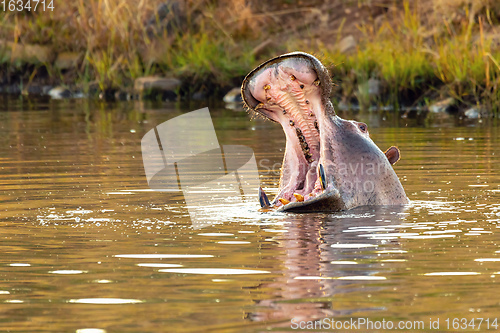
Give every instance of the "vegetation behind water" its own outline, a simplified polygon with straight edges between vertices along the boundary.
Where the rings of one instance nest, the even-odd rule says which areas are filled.
[[[220,94],[232,86],[239,85],[244,75],[262,61],[285,52],[300,50],[314,54],[330,67],[336,84],[336,98],[347,103],[409,105],[423,105],[437,99],[452,97],[462,105],[482,105],[491,110],[497,111],[500,98],[500,5],[496,0],[424,0],[420,1],[366,0],[338,0],[327,3],[316,1],[283,0],[264,3],[252,0],[188,1],[170,1],[84,0],[63,2],[55,0],[53,11],[6,11],[0,18],[0,58],[4,84],[21,84],[25,86],[37,81],[80,87],[85,90],[94,85],[101,91],[131,87],[136,78],[149,75],[175,76],[185,82],[181,89],[193,92],[202,90]],[[49,50],[47,56],[19,55],[16,49],[26,45],[43,45]],[[60,68],[58,58],[63,54],[72,56],[75,64],[69,68]],[[370,79],[379,82],[380,93],[372,94],[367,86]]]

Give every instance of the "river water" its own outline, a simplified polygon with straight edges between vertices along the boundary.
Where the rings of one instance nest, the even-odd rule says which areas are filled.
[[[261,213],[255,195],[214,200],[217,188],[201,192],[200,201],[184,198],[182,190],[154,191],[147,184],[141,152],[141,139],[156,126],[204,105],[170,105],[133,102],[110,104],[77,100],[53,101],[2,98],[0,117],[0,280],[0,331],[18,332],[247,332],[312,330],[313,320],[324,331],[341,321],[343,331],[383,331],[392,327],[441,331],[474,330],[483,317],[479,331],[498,329],[500,282],[500,211],[499,128],[495,120],[466,121],[451,117],[427,117],[417,114],[402,115],[389,112],[343,113],[342,117],[367,122],[372,137],[382,150],[397,144],[403,157],[394,167],[412,203],[407,208],[372,207],[331,214],[295,214]],[[213,107],[209,109],[218,142],[221,146],[237,145],[251,148],[259,171],[258,180],[272,198],[276,190],[285,138],[279,125],[250,117],[246,112]]]

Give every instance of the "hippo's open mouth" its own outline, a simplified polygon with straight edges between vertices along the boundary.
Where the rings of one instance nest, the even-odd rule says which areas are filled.
[[[353,186],[353,181],[363,179],[367,162],[374,161],[385,168],[389,167],[401,189],[402,188],[390,164],[385,156],[369,137],[366,124],[342,119],[337,117],[329,98],[332,85],[327,69],[314,57],[306,53],[296,52],[276,57],[264,63],[248,74],[242,84],[242,94],[245,105],[251,110],[269,119],[281,124],[286,136],[286,149],[280,177],[280,187],[275,200],[271,204],[264,192],[260,190],[261,207],[273,207],[279,210],[300,212],[317,211],[336,211],[364,204],[378,204],[382,196],[377,194],[379,190],[374,188],[364,192]],[[394,147],[391,151],[399,157],[399,151]],[[339,173],[345,163],[345,174]]]
[[[324,103],[325,96],[329,96],[331,88],[330,78],[324,78],[326,70],[320,62],[308,54],[300,53],[292,53],[272,59],[258,67],[245,78],[242,89],[242,95],[247,106],[256,112],[268,118],[281,124],[286,135],[287,143],[284,163],[281,171],[280,192],[272,204],[277,207],[284,206],[292,202],[302,202],[301,207],[320,194],[325,190],[327,185],[323,166],[319,164],[321,152],[321,122],[327,113],[334,115],[333,107],[329,110],[325,109],[326,103]],[[260,196],[262,205],[269,204],[265,195],[262,190]],[[318,200],[312,200],[311,204]],[[339,195],[337,190],[334,194]]]

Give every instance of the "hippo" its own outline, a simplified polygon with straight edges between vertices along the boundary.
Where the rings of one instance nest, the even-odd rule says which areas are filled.
[[[259,199],[262,209],[301,213],[314,212],[333,212],[371,205],[404,205],[410,202],[392,166],[400,159],[400,150],[393,145],[383,153],[371,139],[365,123],[343,119],[337,116],[330,99],[332,83],[328,70],[318,59],[309,54],[301,52],[293,52],[270,59],[251,71],[244,79],[241,88],[244,105],[249,111],[282,125],[286,140],[286,148],[281,170],[278,193],[271,203],[263,190],[259,187]]]

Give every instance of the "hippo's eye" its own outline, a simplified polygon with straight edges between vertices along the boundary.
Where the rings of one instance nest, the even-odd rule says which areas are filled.
[[[368,132],[367,131],[367,125],[363,123],[359,123],[358,126],[359,129],[364,133]]]

